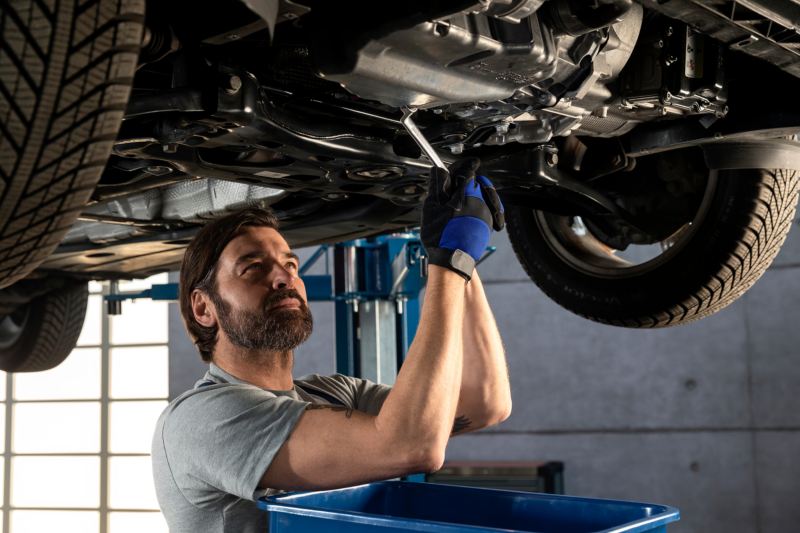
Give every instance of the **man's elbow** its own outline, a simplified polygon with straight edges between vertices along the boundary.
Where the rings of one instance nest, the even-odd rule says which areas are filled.
[[[445,451],[443,447],[439,446],[431,446],[429,447],[418,447],[407,455],[407,463],[406,467],[409,472],[416,472],[432,473],[441,469],[445,459]]]
[[[512,410],[512,402],[510,398],[508,398],[495,403],[490,407],[487,410],[486,418],[487,422],[486,426],[493,426],[502,423],[510,417]]]

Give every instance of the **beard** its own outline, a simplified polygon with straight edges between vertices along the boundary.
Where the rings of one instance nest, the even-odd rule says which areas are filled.
[[[275,352],[285,352],[294,349],[308,339],[313,329],[313,320],[310,310],[297,291],[293,289],[279,289],[267,297],[259,310],[234,309],[214,288],[210,293],[211,299],[217,309],[219,325],[233,344],[246,349]],[[296,309],[280,309],[271,310],[270,308],[286,298],[295,298],[301,306]]]

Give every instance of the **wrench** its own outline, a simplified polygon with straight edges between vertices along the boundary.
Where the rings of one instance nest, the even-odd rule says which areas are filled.
[[[416,112],[416,109],[410,109],[404,106],[403,111],[403,115],[400,122],[409,134],[411,136],[434,166],[446,170],[447,168],[442,160],[431,145],[424,136],[412,119],[412,115]]]

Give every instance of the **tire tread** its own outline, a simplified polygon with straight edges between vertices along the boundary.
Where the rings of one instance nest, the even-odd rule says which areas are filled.
[[[88,200],[102,172],[118,130],[130,91],[143,29],[144,0],[110,0],[66,1],[51,5],[41,0],[0,0],[0,19],[4,30],[0,36],[0,120],[4,125],[0,130],[0,175],[4,180],[0,192],[0,286],[4,287],[25,276],[50,255]],[[13,35],[8,31],[8,26],[19,26],[21,30]]]

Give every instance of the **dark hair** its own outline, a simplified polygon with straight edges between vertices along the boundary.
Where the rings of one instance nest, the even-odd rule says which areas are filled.
[[[180,272],[179,291],[180,308],[184,323],[203,360],[207,362],[211,361],[217,340],[218,326],[206,327],[197,322],[192,312],[191,295],[195,289],[199,289],[213,296],[216,290],[216,266],[222,252],[229,242],[243,233],[243,227],[267,227],[278,229],[278,219],[270,209],[259,207],[249,207],[208,223],[195,236],[185,252]]]

